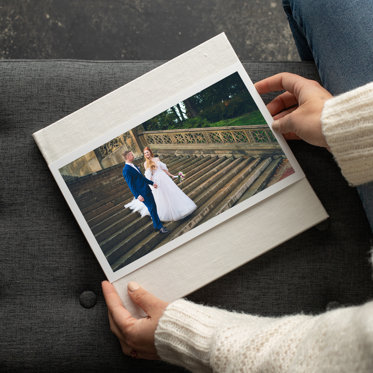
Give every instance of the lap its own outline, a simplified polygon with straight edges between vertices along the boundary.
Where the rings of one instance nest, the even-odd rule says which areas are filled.
[[[348,1],[342,0],[283,0],[284,9],[287,14],[290,26],[301,58],[306,60],[314,59],[323,86],[334,95],[342,93],[366,84],[373,81],[373,70],[371,66],[373,59],[373,2],[364,0],[352,0]],[[373,232],[373,182],[357,188]]]
[[[373,71],[370,63],[373,59],[373,2],[361,0],[350,1],[330,0],[326,1],[318,0],[283,0],[283,4],[289,18],[289,23],[293,22],[292,32],[299,32],[295,37],[298,49],[302,58],[302,49],[307,57],[307,47],[311,53],[318,69],[323,85],[334,95],[344,92],[373,81]]]

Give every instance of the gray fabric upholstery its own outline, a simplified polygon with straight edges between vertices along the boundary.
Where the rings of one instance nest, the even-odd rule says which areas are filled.
[[[1,239],[0,260],[0,295],[0,366],[2,371],[36,371],[40,372],[91,371],[146,372],[183,371],[161,362],[138,361],[122,355],[118,342],[109,330],[106,309],[100,287],[104,276],[38,149],[31,134],[161,64],[161,62],[143,61],[6,61],[0,62],[0,139],[1,143],[0,222]],[[342,177],[330,154],[325,150],[312,147],[302,142],[291,142],[290,145],[312,185],[331,217],[328,222],[310,230],[190,295],[191,300],[264,315],[280,315],[297,312],[318,313],[337,305],[359,304],[372,297],[373,288],[368,260],[369,242],[368,224],[355,189],[350,188]],[[307,77],[317,77],[314,65],[307,63],[244,63],[253,82],[281,71],[291,71]]]

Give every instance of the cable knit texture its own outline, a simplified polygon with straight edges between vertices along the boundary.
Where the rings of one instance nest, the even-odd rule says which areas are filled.
[[[351,185],[358,185],[366,183],[373,179],[373,82],[366,85],[328,100],[325,104],[321,119],[326,140],[334,156],[342,171],[342,173]]]
[[[373,301],[362,306],[337,309],[318,316],[296,315],[276,318],[260,317],[236,313],[199,305],[182,299],[169,304],[159,323],[155,337],[157,352],[162,359],[176,365],[180,365],[194,372],[320,372],[354,372],[371,373],[373,369]]]
[[[160,320],[155,335],[155,343],[159,356],[164,360],[196,372],[315,372],[319,373],[346,372],[373,373],[373,301],[359,307],[342,308],[316,316],[297,315],[275,318],[270,318],[241,314],[195,304],[184,300],[177,300],[169,305]],[[346,179],[352,184],[357,185],[373,180],[373,82],[355,90],[328,100],[325,105],[322,115],[323,131],[327,141]]]

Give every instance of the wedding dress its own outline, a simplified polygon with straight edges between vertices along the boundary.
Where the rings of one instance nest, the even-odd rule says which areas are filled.
[[[159,187],[155,188],[150,185],[157,208],[157,212],[160,220],[164,222],[169,221],[177,221],[191,214],[197,207],[195,203],[185,194],[165,172],[164,170],[168,171],[166,164],[155,158],[154,161],[157,167],[152,172],[149,168],[145,172],[145,177],[153,181]],[[145,205],[137,199],[134,199],[123,207],[129,208],[135,212],[139,212],[142,217],[149,214],[149,213]]]

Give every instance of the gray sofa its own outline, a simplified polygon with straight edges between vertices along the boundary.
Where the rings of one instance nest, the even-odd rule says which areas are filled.
[[[105,277],[79,228],[32,137],[31,134],[161,64],[160,61],[134,61],[2,60],[0,64],[0,92],[1,192],[0,197],[1,229],[0,370],[7,372],[73,372],[98,371],[117,372],[184,371],[165,363],[135,360],[122,355],[119,344],[109,330],[106,308],[102,294],[100,284]],[[330,215],[330,219],[190,295],[189,300],[262,315],[281,315],[298,312],[319,313],[329,308],[362,303],[373,296],[373,285],[369,263],[369,227],[356,191],[348,186],[328,151],[310,146],[300,141],[291,141],[290,145],[314,189]],[[281,71],[290,71],[312,78],[317,78],[316,70],[311,63],[244,63],[253,82]]]

